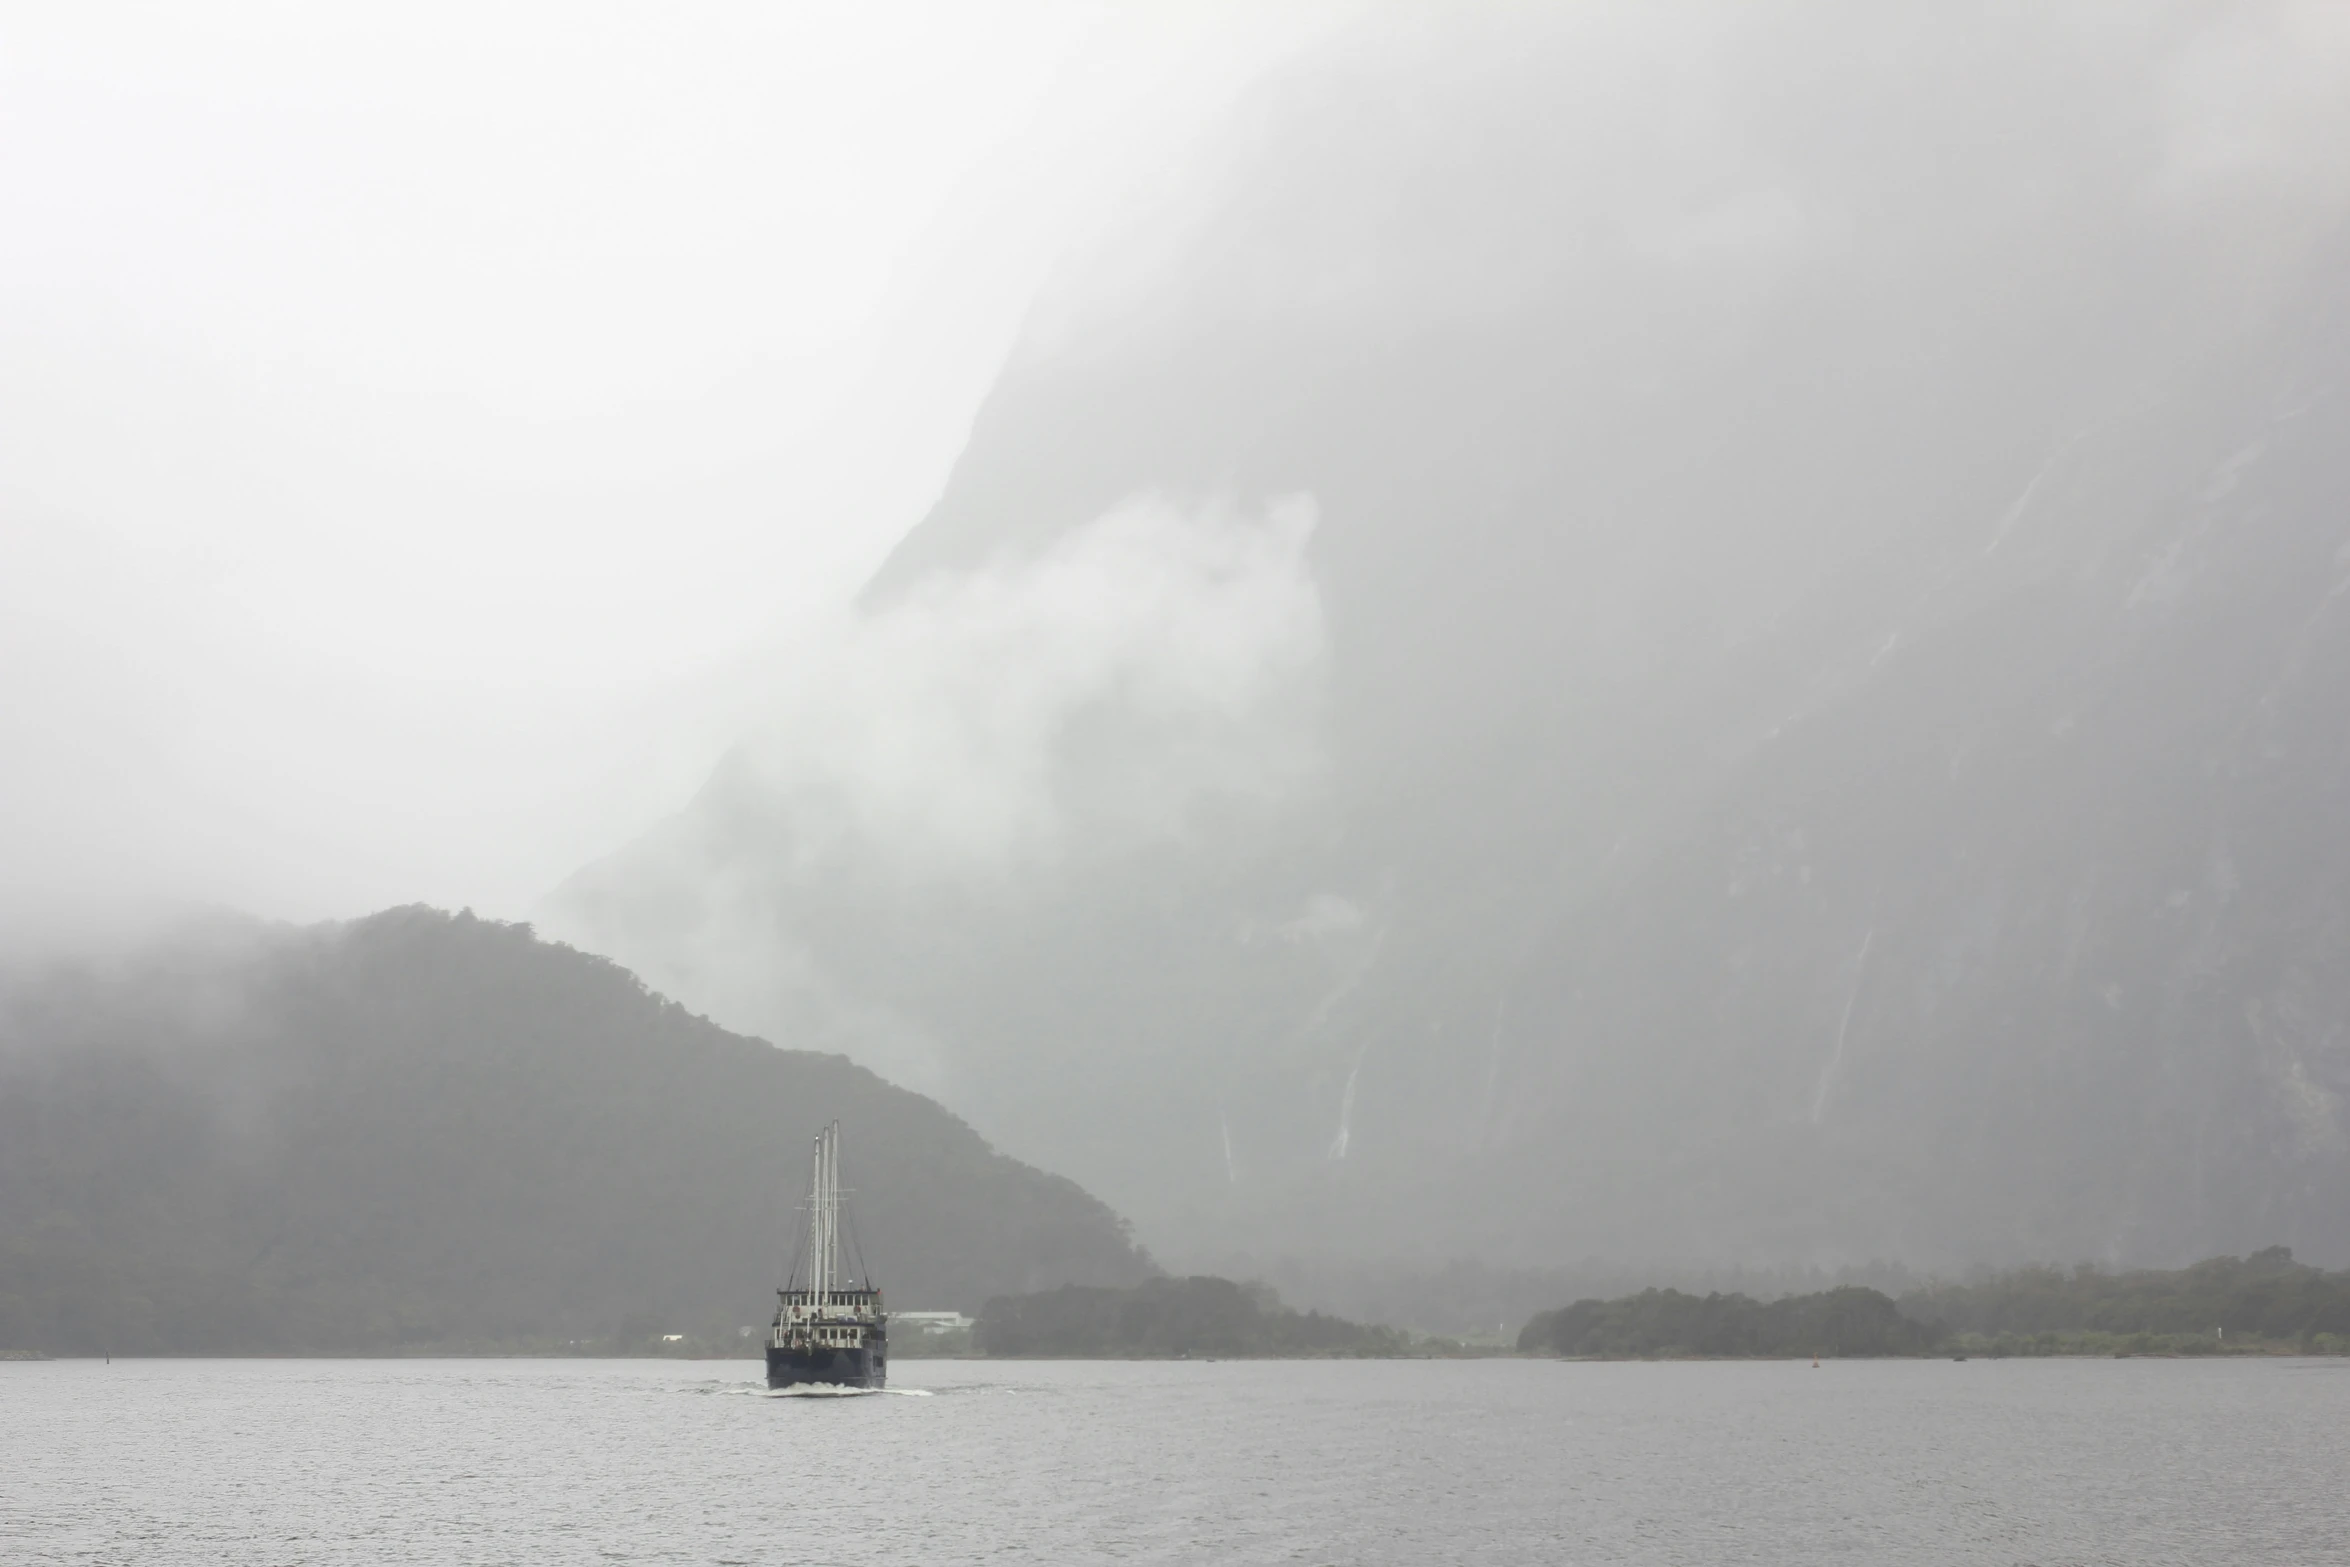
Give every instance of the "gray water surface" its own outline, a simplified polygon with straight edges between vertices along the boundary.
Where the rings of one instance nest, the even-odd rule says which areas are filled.
[[[1575,1364],[1549,1362],[900,1363],[901,1393],[830,1399],[769,1397],[749,1361],[74,1361],[0,1365],[0,1559],[12,1563],[1090,1563],[2081,1563],[2350,1562],[2350,1363],[2286,1360]]]

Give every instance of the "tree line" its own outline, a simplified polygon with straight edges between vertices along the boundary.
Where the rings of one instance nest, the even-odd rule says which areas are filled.
[[[1409,1346],[1408,1336],[1390,1327],[1363,1325],[1313,1311],[1301,1313],[1284,1305],[1268,1287],[1207,1276],[1154,1278],[1127,1289],[1075,1285],[987,1301],[974,1328],[975,1347],[992,1357],[1029,1355],[1098,1358],[1361,1356],[1399,1354]]]
[[[2086,1263],[2072,1268],[2028,1267],[1920,1287],[1896,1300],[1877,1290],[1851,1286],[1764,1302],[1739,1293],[1692,1294],[1659,1288],[1609,1300],[1587,1299],[1535,1315],[1518,1336],[1521,1351],[1593,1358],[1699,1357],[1890,1356],[1946,1352],[2005,1354],[2199,1354],[2280,1350],[2350,1353],[2350,1272],[2333,1273],[2297,1262],[2281,1245],[2243,1257],[2215,1257],[2183,1269],[2107,1271]]]

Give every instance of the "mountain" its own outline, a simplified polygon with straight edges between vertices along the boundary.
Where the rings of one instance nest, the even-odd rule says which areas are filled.
[[[665,1331],[724,1338],[765,1319],[794,1221],[808,1139],[827,1118],[842,1120],[854,1215],[875,1276],[897,1305],[976,1308],[994,1295],[1071,1283],[1129,1285],[1152,1272],[1116,1216],[1072,1184],[992,1152],[962,1121],[838,1057],[784,1050],[727,1032],[656,995],[612,963],[538,940],[528,928],[409,907],[347,924],[302,930],[212,929],[112,964],[51,972],[11,987],[0,1015],[0,1343],[66,1352],[220,1353],[635,1343]]]
[[[2292,6],[2099,12],[1863,3],[1819,7],[1635,6],[1377,18],[1263,86],[1195,176],[1042,300],[943,494],[869,587],[856,631],[817,662],[829,701],[793,696],[679,817],[572,879],[551,918],[723,1016],[787,1020],[944,1098],[1005,1146],[1085,1180],[1187,1267],[1258,1257],[1951,1265],[2062,1256],[2167,1264],[2280,1239],[2309,1255],[2350,1255],[2350,168],[2350,47]]]

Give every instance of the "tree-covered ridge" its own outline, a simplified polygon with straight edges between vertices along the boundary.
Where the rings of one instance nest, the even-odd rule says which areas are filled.
[[[1918,1354],[1931,1348],[1937,1335],[1929,1328],[1903,1315],[1892,1299],[1873,1289],[1850,1286],[1763,1303],[1743,1294],[1711,1294],[1701,1297],[1669,1289],[1653,1289],[1615,1300],[1586,1299],[1533,1317],[1519,1336],[1520,1350],[1599,1358],[1686,1357],[1884,1356]]]
[[[1904,1295],[1903,1312],[1946,1333],[1985,1338],[2071,1333],[2192,1335],[2314,1345],[2319,1336],[2350,1337],[2350,1271],[2333,1273],[2294,1261],[2290,1249],[2277,1245],[2243,1258],[2215,1257],[2180,1270],[2107,1272],[2091,1266],[2022,1268],[1966,1284],[1936,1284]]]
[[[1077,1286],[989,1300],[975,1329],[976,1346],[988,1355],[1036,1355],[1087,1358],[1194,1356],[1319,1356],[1394,1354],[1406,1348],[1406,1337],[1392,1328],[1357,1324],[1316,1312],[1300,1313],[1283,1305],[1271,1290],[1216,1277],[1155,1278],[1128,1289]]]
[[[2295,1262],[2289,1249],[2278,1245],[2242,1258],[2218,1256],[2179,1270],[2107,1272],[2086,1264],[2067,1270],[2039,1265],[1906,1291],[1898,1302],[1877,1290],[1850,1286],[1763,1302],[1739,1293],[1692,1294],[1657,1288],[1614,1299],[1586,1299],[1534,1316],[1518,1337],[1520,1351],[1596,1358],[1840,1356],[1911,1355],[1941,1350],[2002,1355],[2276,1352],[2350,1352],[2350,1272],[2333,1273]]]
[[[111,966],[54,972],[0,996],[0,1345],[73,1353],[363,1352],[405,1348],[632,1349],[663,1340],[741,1344],[741,1328],[765,1322],[806,1171],[806,1141],[827,1118],[843,1121],[861,1245],[894,1306],[972,1309],[992,1294],[1069,1283],[1127,1284],[1152,1271],[1115,1214],[1072,1183],[1004,1157],[940,1106],[846,1061],[734,1035],[656,995],[616,964],[537,939],[529,929],[413,907],[319,929],[217,932]]]

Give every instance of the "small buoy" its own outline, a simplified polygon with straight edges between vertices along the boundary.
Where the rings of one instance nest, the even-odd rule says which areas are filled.
[[[1812,1360],[1812,1369],[1820,1369],[1820,1361],[1816,1353]]]

